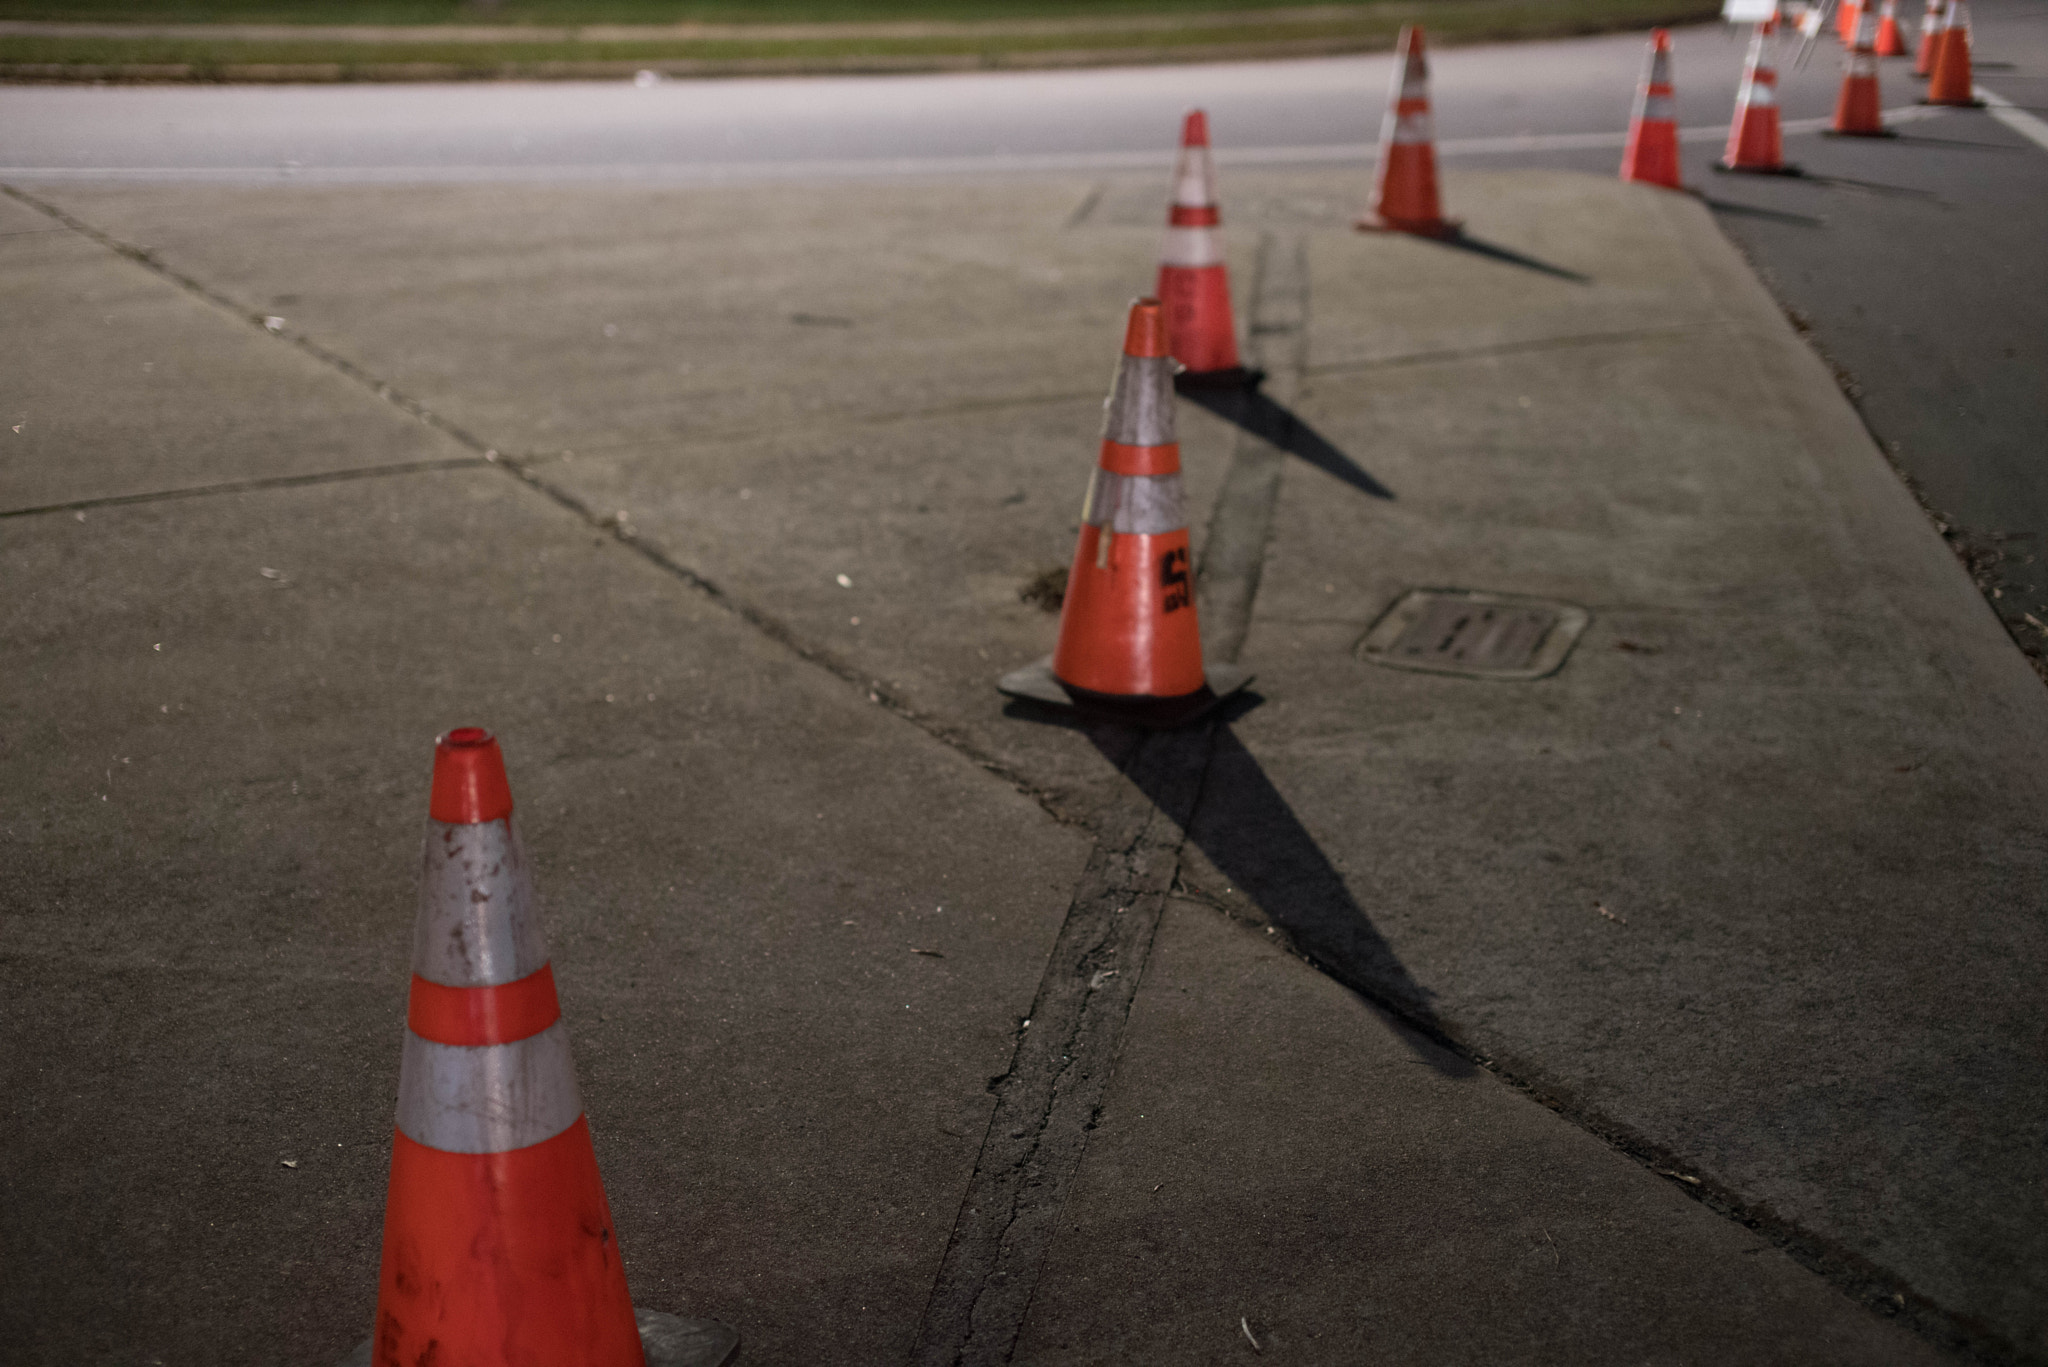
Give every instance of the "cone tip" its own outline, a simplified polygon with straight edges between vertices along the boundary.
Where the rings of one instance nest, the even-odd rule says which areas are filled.
[[[514,807],[500,747],[490,732],[478,727],[457,727],[437,740],[430,800],[430,818],[446,824],[478,824],[508,817]]]
[[[1668,30],[1663,28],[1655,28],[1652,33],[1653,47],[1660,52],[1671,52],[1671,38]]]
[[[1164,357],[1170,354],[1164,313],[1157,298],[1148,298],[1134,300],[1130,310],[1124,347],[1124,355],[1132,357]]]
[[[1193,109],[1185,115],[1182,137],[1182,147],[1209,146],[1208,128],[1205,111],[1201,109]]]

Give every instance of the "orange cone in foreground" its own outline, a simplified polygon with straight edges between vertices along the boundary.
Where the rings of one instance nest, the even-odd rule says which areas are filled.
[[[1927,78],[1931,73],[1942,25],[1943,11],[1942,0],[1926,0],[1915,54],[1914,75]]]
[[[1859,25],[1846,61],[1844,79],[1838,97],[1830,132],[1837,135],[1871,137],[1896,136],[1882,123],[1877,60],[1867,41],[1868,16]]]
[[[1002,677],[997,687],[1012,696],[1059,704],[1144,726],[1171,727],[1194,721],[1250,678],[1234,666],[1204,666],[1174,418],[1173,363],[1161,304],[1141,298],[1130,309],[1123,354],[1108,403],[1100,453],[1082,510],[1082,523],[1064,594],[1056,649],[1049,659]]]
[[[1629,129],[1620,178],[1675,189],[1682,189],[1671,71],[1671,44],[1668,32],[1661,28],[1653,30],[1650,48]]]
[[[385,1367],[630,1367],[683,1361],[709,1364],[729,1362],[739,1342],[724,1326],[634,1311],[579,1094],[526,859],[512,822],[512,802],[500,749],[487,731],[461,727],[436,746],[375,1325],[366,1360]],[[696,1351],[677,1356],[678,1328]]]
[[[1904,41],[1897,15],[1897,0],[1883,0],[1874,47],[1875,56],[1892,57],[1907,55],[1909,50]]]
[[[1408,24],[1400,30],[1388,110],[1383,121],[1371,214],[1356,225],[1364,230],[1395,230],[1436,237],[1455,236],[1459,224],[1442,215],[1436,173],[1424,37],[1421,27]]]
[[[1776,89],[1776,72],[1766,46],[1776,26],[1768,22],[1755,25],[1726,150],[1716,169],[1767,174],[1794,173],[1783,160],[1781,128]]]
[[[1180,382],[1211,385],[1252,383],[1258,377],[1241,365],[1236,341],[1227,270],[1218,236],[1220,221],[1205,111],[1195,109],[1185,116],[1168,226],[1162,249],[1156,291],[1165,314],[1173,355],[1186,369]]]
[[[1937,37],[1929,85],[1923,103],[1968,107],[1981,104],[1974,93],[1968,12],[1965,0],[1947,0],[1942,26]]]

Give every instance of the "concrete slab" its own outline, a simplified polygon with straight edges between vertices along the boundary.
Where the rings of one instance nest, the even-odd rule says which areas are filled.
[[[0,544],[11,665],[1,692],[0,976],[6,1023],[1,1325],[24,1360],[268,1358],[337,1361],[370,1322],[429,740],[449,723],[482,720],[504,736],[631,1280],[642,1304],[717,1316],[743,1329],[758,1360],[887,1359],[907,1351],[988,1111],[987,1078],[1003,1069],[1087,848],[1083,836],[498,470],[475,468],[11,518]],[[301,393],[319,433],[323,385],[301,383],[293,350],[258,334],[246,385]],[[389,409],[342,383],[351,460],[376,460]],[[176,331],[204,306],[172,296],[165,345],[218,361],[217,343]],[[218,388],[204,379],[165,402],[172,426],[208,410]],[[53,421],[69,451],[96,396],[83,389]],[[223,459],[261,460],[244,437]],[[421,428],[428,451],[456,448]]]
[[[1291,945],[1528,1081],[1585,1128],[1679,1172],[1865,1299],[1898,1296],[1904,1319],[2016,1359],[2043,1351],[2039,1051],[2042,694],[1775,307],[1693,202],[1577,175],[1447,176],[1452,202],[1490,253],[1350,232],[1355,175],[1262,171],[1225,204],[1241,295],[1262,241],[1300,243],[1308,278],[1306,360],[1286,391],[1300,417],[1395,494],[1391,502],[1290,465],[1245,654],[1266,699],[1221,738],[1177,883],[1183,894],[1285,931]],[[1003,185],[656,191],[62,189],[62,204],[246,301],[286,309],[291,325],[494,444],[591,517],[477,512],[471,532],[424,521],[333,578],[350,638],[381,643],[377,678],[455,687],[415,621],[433,621],[422,540],[569,548],[510,588],[465,550],[463,594],[518,631],[473,647],[521,725],[543,735],[565,842],[548,872],[601,903],[593,840],[626,829],[658,854],[693,820],[748,834],[722,886],[746,892],[700,941],[644,915],[645,943],[584,933],[625,1034],[589,1055],[594,1073],[675,1055],[676,1023],[646,984],[691,981],[713,954],[774,974],[779,1030],[724,997],[720,1036],[661,1080],[706,1089],[733,1113],[700,1231],[660,1244],[682,1289],[732,1240],[752,1281],[666,1307],[766,1323],[770,1355],[824,1341],[899,1359],[952,1220],[933,1172],[974,1163],[981,1120],[955,1093],[1022,1009],[1083,852],[1008,786],[1021,783],[1085,829],[1114,783],[1115,738],[1006,718],[991,680],[1051,644],[1052,618],[1014,599],[1026,575],[1063,564],[1122,302],[1149,283],[1156,232],[1138,183],[1052,180]],[[988,973],[949,1008],[980,1024],[902,1095],[855,1087],[907,1046],[848,1000],[817,936],[912,904],[900,867],[932,886],[1000,888]],[[1350,652],[1380,608],[1415,584],[1559,595],[1592,609],[1594,624],[1555,680],[1499,686],[1377,669]],[[1805,1294],[1727,1270],[1728,1245],[1611,1158],[1612,1230],[1737,1296],[1758,1358]],[[275,551],[205,523],[122,552],[157,557],[131,611],[196,628],[234,615],[192,572],[216,534],[261,568],[297,538],[335,557],[355,505],[310,503]],[[698,628],[705,600],[636,599],[604,522],[702,576],[842,683],[742,631]],[[720,784],[704,799],[603,717],[646,692],[689,724]],[[647,1099],[607,1158],[656,1210],[675,1210],[671,1116]],[[66,665],[25,709],[55,755],[54,696],[125,716],[102,663]],[[1199,536],[1237,436],[1183,406]],[[1530,1343],[1612,1312],[1620,1344],[1653,1344],[1654,1296],[1598,1312],[1563,1302]],[[799,844],[810,792],[845,794],[854,843]],[[859,1065],[778,1091],[807,1031]],[[191,693],[266,699],[281,683],[242,665],[194,676]],[[38,551],[17,580],[42,585],[121,558]],[[639,852],[600,876],[660,899],[666,864]],[[913,1116],[964,1150],[903,1175]],[[37,845],[36,868],[94,870],[91,844]],[[809,1286],[839,1308],[827,1323],[774,1319]],[[167,806],[215,812],[222,760]],[[848,1234],[805,1263],[784,1256],[820,1220]],[[532,650],[567,652],[552,692],[527,683]],[[1302,1163],[1334,1173],[1357,1161],[1347,1131]],[[425,735],[450,719],[425,704],[379,735]],[[415,770],[374,770],[408,823]],[[1160,1285],[1210,1288],[1219,1265],[1193,1257]],[[434,475],[452,488],[518,492],[499,472]],[[857,1246],[879,1271],[841,1282],[827,1255]],[[1090,1351],[1046,1319],[1031,1351]],[[381,598],[346,608],[349,578],[382,576]],[[158,637],[114,617],[86,638]],[[900,817],[933,807],[952,825],[906,831]],[[639,768],[606,808],[607,763]],[[322,719],[334,750],[364,727]]]
[[[4,408],[0,447],[0,511],[246,481],[468,456],[383,405],[365,403],[359,387],[308,356],[289,354],[244,319],[204,306],[170,280],[121,262],[101,246],[13,199],[0,198],[0,291],[29,326],[0,329],[0,365],[10,378]]]
[[[1678,336],[1310,375],[1301,403],[1309,418],[1396,488],[1393,504],[1371,504],[1311,473],[1289,470],[1249,644],[1274,702],[1241,720],[1238,777],[1197,820],[1196,843],[1223,851],[1203,886],[1267,881],[1266,912],[1389,998],[1402,1000],[1592,1124],[1699,1178],[1724,1200],[1804,1232],[1807,1254],[1871,1290],[1939,1303],[2023,1356],[2048,1349],[2048,1241],[2036,1071],[2044,1025],[2032,984],[2048,957],[2040,894],[2047,697],[1826,376],[1694,203],[1586,180],[1578,191],[1588,219],[1661,215],[1658,253],[1690,255],[1673,285],[1717,302],[1721,321]],[[1350,654],[1372,619],[1404,589],[1421,584],[1553,596],[1591,608],[1594,625],[1555,679],[1510,686],[1379,669]],[[1264,785],[1292,810],[1340,875],[1349,905],[1260,861],[1248,834],[1231,834],[1231,793]],[[1314,327],[1335,313],[1333,350],[1356,347],[1355,312],[1319,306]],[[1365,955],[1339,944],[1343,918],[1365,917],[1375,942]],[[1325,259],[1372,258],[1373,244],[1328,241]]]
[[[1289,955],[1200,903],[1170,903],[1128,1029],[1116,1081],[1102,1108],[1014,1360],[1019,1363],[1219,1362],[1348,1363],[1945,1362],[1945,1353],[1846,1301],[1759,1236],[1708,1211],[1677,1188],[1485,1073],[1456,1074],[1455,1061]]]

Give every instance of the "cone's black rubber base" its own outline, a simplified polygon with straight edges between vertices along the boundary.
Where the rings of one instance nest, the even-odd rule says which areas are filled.
[[[1003,695],[1072,710],[1093,718],[1157,730],[1169,730],[1195,723],[1252,681],[1252,672],[1238,665],[1223,663],[1205,663],[1205,686],[1196,692],[1174,697],[1159,697],[1099,694],[1069,686],[1053,675],[1050,655],[999,678],[997,688]]]
[[[1176,391],[1257,388],[1267,375],[1264,370],[1239,366],[1225,369],[1206,371],[1182,371],[1174,377]]]
[[[635,1314],[647,1367],[727,1367],[738,1355],[740,1340],[738,1333],[720,1322],[685,1318],[635,1307]],[[372,1340],[365,1339],[338,1367],[372,1367]]]
[[[1376,215],[1368,215],[1355,221],[1354,228],[1362,232],[1403,233],[1427,238],[1453,239],[1462,235],[1463,219],[1442,219],[1433,224],[1385,220]]]
[[[1718,160],[1712,164],[1712,169],[1719,173],[1757,175],[1771,175],[1787,177],[1798,177],[1805,174],[1800,167],[1790,164],[1782,164],[1776,167],[1755,167],[1734,165]]]
[[[1888,127],[1866,132],[1852,132],[1829,129],[1821,130],[1822,137],[1837,138],[1896,138],[1900,136],[1897,130]]]

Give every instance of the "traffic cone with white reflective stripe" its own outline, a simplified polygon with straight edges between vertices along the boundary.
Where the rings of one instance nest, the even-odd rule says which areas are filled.
[[[1722,160],[1715,164],[1718,170],[1768,174],[1797,174],[1797,170],[1784,162],[1774,66],[1766,46],[1775,29],[1774,21],[1755,25],[1727,146]]]
[[[1675,189],[1682,189],[1671,70],[1671,44],[1668,32],[1660,28],[1653,31],[1647,61],[1630,124],[1620,178]]]
[[[1837,13],[1837,37],[1846,46],[1853,46],[1865,10],[1859,0],[1844,0]]]
[[[1929,85],[1922,103],[1960,107],[1976,107],[1984,104],[1974,93],[1968,7],[1964,0],[1947,0],[1941,28],[1937,36]]]
[[[1185,369],[1177,382],[1205,386],[1238,386],[1255,383],[1259,376],[1241,365],[1236,341],[1227,270],[1218,235],[1220,221],[1205,111],[1193,110],[1185,116],[1168,225],[1160,259],[1156,292],[1166,316],[1174,357]]]
[[[1867,41],[1868,15],[1860,22],[1845,63],[1845,73],[1829,133],[1836,136],[1893,137],[1897,134],[1883,125],[1878,80],[1878,65],[1874,52]]]
[[[1907,55],[1909,51],[1903,39],[1902,31],[1897,16],[1897,0],[1883,0],[1879,15],[1879,19],[1874,48],[1875,55],[1879,57],[1893,57]]]
[[[1926,0],[1915,52],[1914,75],[1927,78],[1931,73],[1943,19],[1943,0]]]
[[[635,1310],[629,1298],[616,1235],[581,1103],[526,858],[512,821],[512,801],[499,746],[487,731],[460,727],[437,742],[387,1206],[376,1321],[364,1360],[381,1367],[633,1367],[730,1362],[739,1340],[724,1326]]]
[[[1139,299],[1130,309],[1123,354],[1108,402],[1100,455],[1084,503],[1078,541],[1068,576],[1054,655],[999,679],[998,690],[1011,696],[1072,707],[1106,718],[1159,729],[1194,722],[1250,679],[1248,671],[1203,661],[1174,417],[1174,390],[1167,329],[1159,300]]]
[[[1362,230],[1394,230],[1435,237],[1455,237],[1460,224],[1442,215],[1436,172],[1424,36],[1421,27],[1407,24],[1400,31],[1388,108],[1383,120],[1371,213],[1355,225]]]

